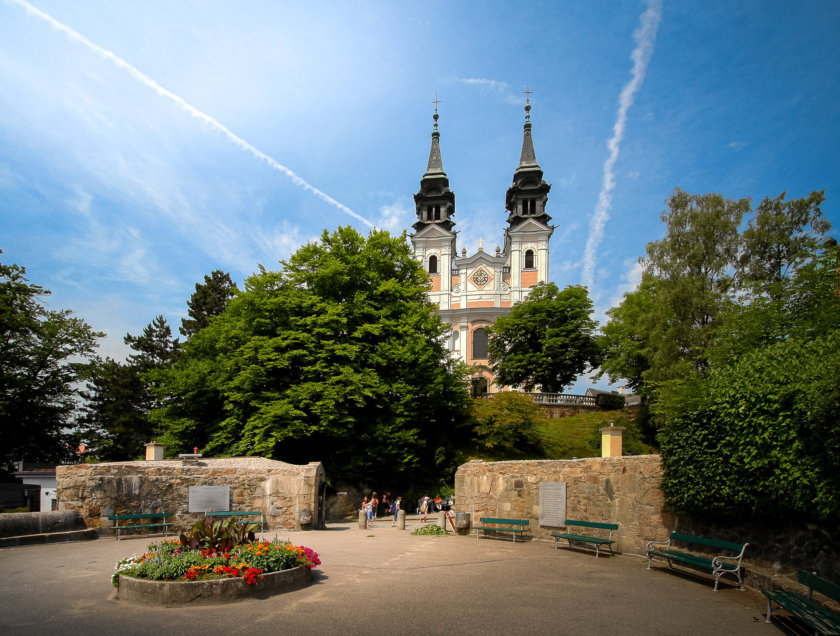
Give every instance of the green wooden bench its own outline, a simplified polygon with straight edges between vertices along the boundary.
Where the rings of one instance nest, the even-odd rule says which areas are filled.
[[[476,538],[479,538],[479,531],[482,531],[482,535],[486,537],[488,532],[497,533],[511,533],[514,543],[518,534],[521,536],[526,531],[530,521],[522,519],[488,518],[483,517],[479,519],[483,525],[477,525],[473,526],[476,532]]]
[[[667,542],[650,541],[647,545],[647,552],[649,560],[648,569],[651,569],[651,564],[654,557],[665,559],[671,568],[677,563],[696,569],[710,571],[715,580],[715,592],[718,588],[719,578],[724,574],[730,574],[736,576],[739,583],[739,589],[743,589],[741,574],[742,561],[745,550],[749,543],[744,544],[722,541],[714,539],[672,532]],[[706,548],[721,549],[736,553],[733,557],[721,555],[708,557],[688,553],[672,549],[671,545],[674,541],[686,544],[698,545]]]
[[[783,608],[796,616],[812,628],[823,634],[840,634],[840,616],[813,599],[813,590],[818,592],[833,600],[840,602],[840,585],[823,578],[814,573],[800,570],[798,578],[799,582],[809,588],[807,596],[799,593],[780,590],[772,590],[762,589],[762,593],[767,597],[767,607],[766,622],[770,624],[773,611]]]
[[[157,528],[162,527],[165,537],[168,532],[168,528],[172,525],[166,519],[174,514],[170,512],[158,512],[156,513],[130,514],[128,515],[112,515],[108,516],[108,520],[116,522],[110,529],[116,530],[116,539],[121,540],[121,532],[144,528]],[[139,523],[141,521],[160,519],[158,522],[146,523]],[[123,521],[134,522],[121,525]]]
[[[618,524],[597,522],[591,522],[568,519],[564,522],[567,527],[572,526],[587,528],[591,528],[608,531],[608,538],[573,533],[569,532],[563,533],[554,532],[550,534],[554,538],[555,544],[555,549],[558,549],[558,544],[559,540],[564,539],[568,540],[570,548],[573,548],[575,543],[593,544],[596,552],[596,558],[598,558],[601,545],[609,548],[611,554],[615,554],[611,545],[615,542],[612,538],[612,531],[618,530]]]
[[[248,517],[259,516],[260,533],[264,531],[264,520],[262,511],[210,511],[205,513],[205,517]],[[243,519],[236,522],[242,524],[248,524],[257,522],[255,520]]]

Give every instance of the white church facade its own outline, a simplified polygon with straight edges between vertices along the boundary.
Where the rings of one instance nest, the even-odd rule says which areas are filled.
[[[531,133],[530,103],[526,101],[526,114],[521,155],[505,200],[507,215],[502,244],[489,254],[480,243],[477,253],[468,256],[465,249],[457,251],[457,233],[454,229],[455,198],[442,164],[437,108],[434,114],[434,126],[428,165],[415,198],[417,220],[413,225],[414,232],[410,236],[415,258],[422,263],[430,278],[429,299],[438,306],[441,318],[451,326],[450,348],[454,355],[475,368],[472,384],[473,394],[497,391],[501,388],[492,384],[493,372],[489,365],[487,328],[500,316],[510,313],[512,306],[526,297],[534,284],[549,281],[549,242],[554,229],[546,210],[550,185],[543,180],[543,173],[536,160]]]

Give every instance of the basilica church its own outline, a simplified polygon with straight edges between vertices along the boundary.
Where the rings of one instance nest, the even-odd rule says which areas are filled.
[[[439,116],[436,107],[428,165],[420,183],[420,190],[414,195],[417,219],[410,237],[416,259],[422,263],[430,278],[429,299],[438,306],[440,317],[453,328],[449,345],[454,355],[475,368],[472,384],[473,395],[497,391],[501,388],[493,384],[493,373],[488,362],[488,328],[497,317],[510,313],[512,306],[526,297],[534,284],[548,281],[549,243],[553,230],[546,208],[550,186],[543,180],[543,173],[536,160],[531,132],[530,103],[526,101],[523,141],[519,163],[505,197],[507,216],[502,245],[491,255],[480,245],[476,253],[468,256],[465,249],[457,251],[457,233],[454,229],[455,198],[442,164],[438,123]]]

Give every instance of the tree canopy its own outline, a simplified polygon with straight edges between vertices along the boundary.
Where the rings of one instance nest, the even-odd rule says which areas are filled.
[[[836,241],[825,237],[831,225],[821,216],[822,191],[786,202],[785,195],[764,199],[753,213],[748,201],[731,202],[718,195],[688,195],[678,190],[668,200],[666,238],[648,244],[642,285],[611,310],[600,341],[605,351],[601,371],[615,380],[623,378],[646,397],[658,427],[665,477],[663,483],[668,505],[677,510],[699,515],[782,519],[791,513],[822,521],[839,520],[840,502],[836,474],[840,385],[838,337],[840,333],[840,266]]]
[[[123,340],[134,351],[123,364],[110,358],[94,360],[82,370],[82,377],[85,381],[85,389],[81,394],[84,399],[77,424],[79,438],[87,444],[89,453],[95,458],[108,461],[123,461],[142,457],[146,443],[153,440],[157,427],[151,416],[152,411],[161,406],[155,395],[159,373],[173,363],[179,349],[179,341],[173,338],[170,326],[162,315],[157,315],[138,337],[127,333]]]
[[[163,405],[155,414],[170,453],[197,446],[212,454],[257,454],[296,463],[323,460],[337,480],[371,480],[388,475],[393,480],[406,479],[422,470],[454,469],[452,454],[467,401],[463,369],[451,362],[444,345],[447,330],[426,298],[427,275],[413,258],[404,238],[373,230],[366,238],[345,226],[299,249],[277,272],[262,268],[206,327],[191,336],[174,366],[161,374],[160,398]]]
[[[581,373],[599,363],[599,349],[594,333],[597,323],[591,318],[592,304],[585,287],[570,286],[561,291],[554,283],[541,283],[533,287],[528,297],[513,307],[510,314],[497,318],[490,329],[489,360],[495,371],[497,384],[523,387],[528,392],[539,386],[543,392],[560,392]]]
[[[79,369],[95,350],[97,338],[103,336],[68,310],[47,310],[40,300],[50,292],[28,281],[25,268],[14,264],[8,265],[0,263],[0,395],[0,430],[4,431],[3,447],[0,462],[7,465],[15,460],[57,462],[73,459],[76,450],[73,437],[70,433],[78,394],[77,382]]]
[[[179,330],[182,335],[188,338],[207,326],[211,318],[222,313],[230,299],[234,296],[236,288],[229,274],[220,270],[215,270],[209,275],[204,275],[204,283],[195,283],[195,291],[187,302],[189,318],[183,318]]]
[[[472,416],[475,421],[474,430],[476,443],[482,450],[486,450],[506,456],[522,454],[542,450],[537,427],[545,422],[545,416],[541,408],[533,401],[532,397],[518,392],[505,391],[493,394],[489,397],[478,398],[473,401]]]

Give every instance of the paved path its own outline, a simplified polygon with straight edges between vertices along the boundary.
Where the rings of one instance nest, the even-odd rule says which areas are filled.
[[[647,635],[726,634],[776,636],[781,630],[762,621],[763,596],[723,583],[716,594],[707,579],[646,570],[646,560],[630,555],[596,558],[585,551],[553,550],[553,544],[454,536],[442,537],[410,536],[409,530],[420,523],[411,519],[405,532],[390,527],[390,521],[381,520],[375,529],[361,530],[354,524],[331,524],[328,530],[280,534],[319,552],[324,564],[316,569],[312,586],[285,594],[224,605],[156,609],[116,601],[109,579],[116,560],[144,549],[149,539],[104,540],[0,549],[0,634],[205,634],[331,634],[400,635],[411,634],[459,636],[466,634],[643,634]]]

